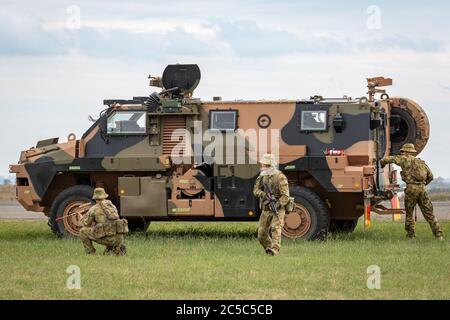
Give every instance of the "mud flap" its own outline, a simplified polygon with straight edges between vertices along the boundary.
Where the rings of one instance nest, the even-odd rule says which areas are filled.
[[[395,195],[391,200],[391,207],[394,209],[400,209],[400,204],[399,199],[397,195]],[[399,221],[401,218],[401,214],[397,213],[393,213],[395,214],[392,214],[392,220],[395,221]]]
[[[364,199],[364,229],[366,230],[370,228],[371,218],[371,206],[370,199]]]

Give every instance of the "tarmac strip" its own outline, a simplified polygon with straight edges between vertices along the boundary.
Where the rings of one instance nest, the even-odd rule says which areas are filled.
[[[17,220],[46,221],[47,217],[43,213],[35,212],[27,212],[20,204],[16,202],[6,201],[2,201],[0,204],[0,220]],[[449,200],[444,202],[433,202],[434,212],[436,216],[439,221],[450,221],[450,204]],[[392,215],[382,216],[378,215],[373,212],[372,217],[373,220],[392,220]],[[421,213],[419,208],[417,206],[417,221],[425,221]],[[404,217],[401,218],[404,220]]]

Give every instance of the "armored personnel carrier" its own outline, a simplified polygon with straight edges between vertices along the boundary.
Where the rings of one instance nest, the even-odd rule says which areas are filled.
[[[46,213],[52,231],[59,236],[77,236],[80,228],[80,219],[90,206],[93,189],[98,186],[104,187],[112,200],[118,207],[122,216],[128,219],[130,230],[146,230],[151,221],[256,221],[259,217],[259,200],[254,198],[252,191],[254,182],[259,172],[257,161],[263,153],[271,152],[278,156],[280,169],[286,174],[290,184],[291,196],[295,197],[295,209],[286,216],[283,234],[287,238],[312,240],[324,238],[328,231],[352,232],[362,215],[367,226],[370,221],[370,211],[382,214],[402,213],[401,209],[382,206],[382,201],[394,199],[399,188],[393,167],[380,168],[377,161],[385,156],[398,154],[403,143],[413,143],[419,152],[425,147],[429,136],[429,124],[426,114],[420,106],[409,98],[390,97],[381,87],[391,85],[393,80],[380,77],[367,79],[368,96],[359,98],[324,98],[317,95],[305,100],[249,101],[222,101],[218,96],[211,101],[202,101],[192,96],[200,80],[200,71],[197,65],[168,65],[161,77],[150,77],[150,86],[160,87],[160,92],[127,100],[104,100],[105,109],[79,140],[71,133],[64,143],[55,138],[37,142],[36,146],[22,152],[18,164],[10,165],[10,171],[17,176],[17,199],[26,210]]]

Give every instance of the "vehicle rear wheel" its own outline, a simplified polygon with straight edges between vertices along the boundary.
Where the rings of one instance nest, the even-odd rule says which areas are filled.
[[[82,216],[79,214],[72,214],[81,204],[92,203],[93,188],[91,186],[83,185],[76,185],[65,190],[58,195],[55,199],[50,210],[49,225],[54,234],[60,237],[77,237],[82,226],[80,221]]]
[[[317,240],[321,240],[326,237],[330,219],[330,216],[328,208],[324,201],[314,192],[304,187],[296,187],[291,191],[291,195],[295,198],[295,209],[285,217],[285,223],[282,232],[283,236],[290,239]]]
[[[329,229],[331,233],[352,233],[356,227],[358,222],[358,219],[350,219],[346,220],[331,220],[330,225],[330,229]]]

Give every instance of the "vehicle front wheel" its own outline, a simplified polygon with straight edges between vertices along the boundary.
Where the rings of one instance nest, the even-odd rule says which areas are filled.
[[[82,226],[81,222],[82,214],[74,214],[74,211],[79,208],[80,205],[88,203],[93,203],[92,200],[93,189],[91,186],[83,185],[76,185],[65,190],[56,197],[52,205],[50,212],[49,221],[48,223],[53,233],[60,237],[79,237],[79,231]]]
[[[291,190],[291,194],[295,199],[295,206],[293,211],[285,216],[285,221],[282,233],[284,237],[291,239],[316,240],[321,240],[326,238],[330,217],[328,208],[325,202],[314,192],[304,187],[299,186]]]

